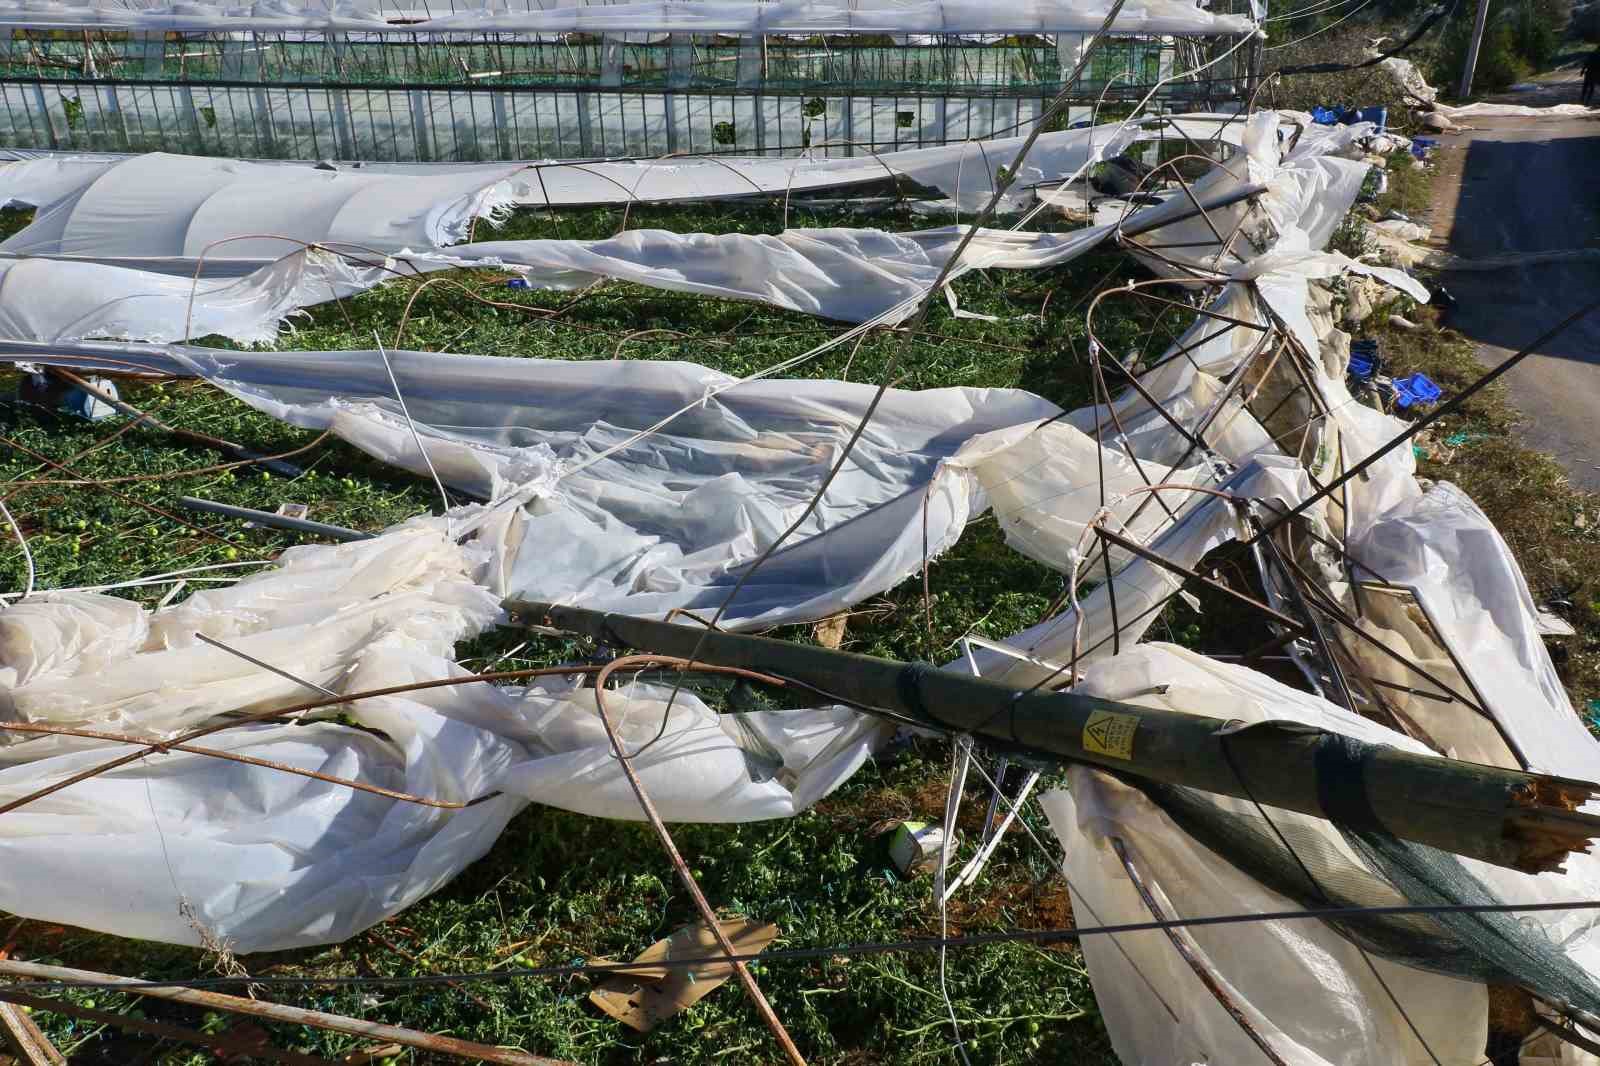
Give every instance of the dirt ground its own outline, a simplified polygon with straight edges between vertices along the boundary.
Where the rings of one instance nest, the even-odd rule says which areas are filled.
[[[1435,242],[1464,257],[1600,247],[1600,112],[1590,119],[1475,119],[1472,129],[1439,137],[1440,180],[1436,181],[1431,222]],[[1527,417],[1525,442],[1561,461],[1576,486],[1600,491],[1600,314],[1598,310],[1537,351],[1506,377],[1514,401]],[[1600,296],[1600,261],[1590,260],[1449,273],[1443,282],[1458,302],[1446,323],[1477,343],[1479,359],[1492,366],[1538,337],[1585,302]],[[1541,106],[1578,101],[1581,84],[1572,65],[1540,78],[1535,87],[1497,97],[1496,101]]]

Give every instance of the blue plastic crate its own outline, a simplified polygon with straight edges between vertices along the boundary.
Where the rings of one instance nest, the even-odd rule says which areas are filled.
[[[1369,381],[1380,371],[1382,362],[1376,340],[1362,340],[1352,342],[1348,368],[1349,375],[1361,381]]]
[[[1410,408],[1416,406],[1427,406],[1438,402],[1442,395],[1440,387],[1425,375],[1419,372],[1404,378],[1397,378],[1392,382],[1396,406],[1402,408]]]

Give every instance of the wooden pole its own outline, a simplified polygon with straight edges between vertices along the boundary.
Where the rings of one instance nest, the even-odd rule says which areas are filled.
[[[1600,831],[1600,818],[1576,810],[1600,789],[1596,784],[1406,752],[1295,723],[1264,722],[1244,727],[1207,716],[1146,708],[1068,692],[1019,689],[918,663],[906,663],[762,638],[544,603],[508,602],[507,608],[518,622],[584,634],[606,645],[778,675],[845,704],[944,730],[981,736],[997,748],[1063,762],[1088,764],[1140,778],[1236,797],[1376,831],[1528,873],[1559,869],[1570,851],[1583,850]]]

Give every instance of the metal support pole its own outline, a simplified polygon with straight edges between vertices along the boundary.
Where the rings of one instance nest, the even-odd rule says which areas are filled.
[[[1474,25],[1467,52],[1458,94],[1461,99],[1465,100],[1470,96],[1477,62],[1486,25],[1490,0],[1478,0]]]

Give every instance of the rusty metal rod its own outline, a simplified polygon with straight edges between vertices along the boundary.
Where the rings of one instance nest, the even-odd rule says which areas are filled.
[[[248,1042],[222,1034],[209,1034],[183,1027],[85,1007],[60,998],[38,997],[0,986],[0,1000],[8,1004],[77,1017],[111,1027],[187,1044],[210,1048],[230,1057],[269,1060],[295,1066],[334,1066],[329,1060],[309,1055]],[[57,1062],[66,1062],[58,1057]]]
[[[66,967],[0,959],[0,975],[51,981],[92,982],[115,989],[117,985],[128,985],[129,993],[180,1002],[210,1010],[246,1015],[284,1024],[306,1026],[466,1059],[512,1066],[575,1066],[569,1062],[537,1056],[518,1049],[490,1045],[261,1000],[181,987],[160,988],[131,978]],[[15,986],[0,989],[0,997],[12,998],[18,995]],[[46,1001],[50,1010],[58,1009],[54,1001]]]
[[[226,730],[284,716],[376,697],[401,694],[433,688],[481,682],[524,679],[541,676],[597,673],[601,666],[577,665],[489,673],[411,683],[321,699],[258,712],[192,729],[166,740],[142,742],[139,750],[111,759],[23,796],[0,805],[0,814],[8,813],[76,784],[137,761],[147,755],[164,753],[179,745]]]
[[[1274,1066],[1289,1066],[1284,1059],[1252,1024],[1232,998],[1210,966],[1199,954],[1188,938],[1188,932],[1166,926],[1163,931],[1179,955],[1217,1002]],[[1129,856],[1124,842],[1119,837],[1111,837],[1110,842],[1127,875],[1151,916],[1158,922],[1165,922],[1170,919],[1157,902]]]
[[[606,665],[595,679],[596,709],[616,757],[643,811],[663,846],[680,879],[685,885],[703,920],[728,958],[734,958],[738,953],[720,926],[718,918],[678,850],[664,822],[648,796],[606,708],[605,686],[612,673],[627,666],[673,666],[683,669],[692,666],[698,671],[724,672],[715,668],[676,657],[638,655],[619,657]],[[733,966],[741,984],[792,1066],[806,1066],[804,1059],[744,962],[735,960]],[[741,675],[747,671],[733,670]]]
[[[467,802],[444,801],[410,794],[359,781],[339,777],[275,761],[222,750],[179,743],[166,744],[166,750],[211,757],[300,776],[400,801],[441,809],[461,809],[471,805]],[[96,730],[16,722],[0,722],[0,731],[46,735],[58,735],[103,740],[145,747],[152,742],[147,738]]]

